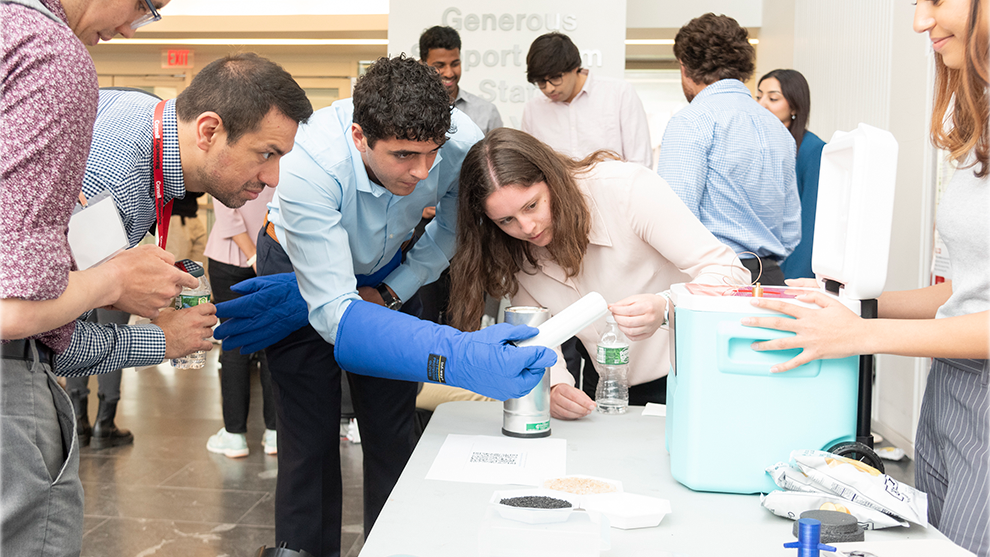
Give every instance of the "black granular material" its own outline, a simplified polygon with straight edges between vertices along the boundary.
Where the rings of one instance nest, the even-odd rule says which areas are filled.
[[[569,508],[572,506],[570,502],[565,500],[544,496],[522,496],[517,497],[501,499],[500,503],[504,505],[523,508],[548,509],[556,509]]]

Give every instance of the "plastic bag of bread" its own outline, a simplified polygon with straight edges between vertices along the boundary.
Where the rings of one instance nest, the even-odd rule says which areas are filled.
[[[773,491],[766,495],[761,495],[761,504],[776,515],[794,520],[798,519],[803,512],[810,510],[831,510],[843,512],[855,516],[861,527],[866,530],[873,530],[900,526],[909,527],[909,523],[877,510],[848,501],[836,495],[798,491]]]
[[[900,518],[927,527],[927,495],[880,472],[874,468],[861,462],[822,451],[811,450],[792,451],[791,458],[810,480],[821,487],[824,492],[833,493],[844,499]]]

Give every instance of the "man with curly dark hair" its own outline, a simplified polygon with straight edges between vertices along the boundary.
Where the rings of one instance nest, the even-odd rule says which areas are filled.
[[[731,17],[709,13],[692,20],[679,30],[675,38],[674,53],[680,65],[683,91],[690,105],[673,116],[666,127],[659,156],[658,171],[688,207],[715,236],[734,250],[755,278],[764,284],[784,284],[779,263],[792,252],[800,240],[800,201],[796,184],[794,139],[780,121],[757,103],[744,83],[754,73],[754,48],[749,44],[747,31]]]
[[[357,83],[352,97],[316,112],[295,136],[295,149],[282,160],[279,186],[257,244],[257,277],[234,288],[249,295],[218,305],[218,316],[231,318],[215,333],[227,349],[242,346],[245,353],[267,348],[277,411],[278,473],[275,506],[276,542],[320,557],[340,554],[342,503],[339,445],[341,369],[346,369],[364,453],[364,528],[367,536],[412,451],[416,381],[452,384],[500,399],[521,397],[539,382],[545,368],[556,360],[551,349],[508,346],[508,341],[535,335],[536,328],[497,326],[470,334],[417,319],[417,290],[437,279],[454,252],[459,170],[467,151],[483,134],[465,114],[453,108],[436,70],[404,56],[377,60]],[[426,206],[437,206],[437,216],[411,248],[406,245]]]

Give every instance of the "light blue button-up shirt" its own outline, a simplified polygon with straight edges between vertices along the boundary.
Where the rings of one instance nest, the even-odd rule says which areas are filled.
[[[301,293],[308,305],[310,324],[329,342],[334,342],[339,321],[350,301],[358,300],[355,275],[371,275],[389,262],[420,221],[424,207],[437,206],[436,216],[400,266],[383,280],[403,300],[408,300],[421,286],[437,279],[454,254],[458,179],[462,162],[469,148],[483,137],[479,128],[459,110],[452,111],[452,132],[437,156],[427,178],[419,182],[411,195],[397,196],[369,180],[364,164],[351,136],[353,105],[351,99],[344,99],[316,112],[297,132],[294,149],[281,160],[279,182],[274,200],[269,204],[269,219],[275,226],[276,236],[295,268]]]
[[[750,92],[742,82],[734,79],[716,81],[699,92],[690,104],[672,117],[665,130],[659,156],[658,172],[698,218],[719,240],[728,245],[742,258],[752,258],[747,252],[781,261],[792,252],[801,239],[801,208],[795,173],[795,142],[786,127],[771,113],[752,99]]]

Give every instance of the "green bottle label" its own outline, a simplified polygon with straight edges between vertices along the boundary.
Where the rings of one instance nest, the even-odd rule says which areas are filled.
[[[185,295],[181,294],[175,298],[175,308],[178,310],[183,309],[210,302],[210,296],[201,294]]]
[[[629,348],[628,346],[615,347],[609,347],[598,345],[597,354],[597,362],[604,365],[623,365],[628,364],[629,358],[628,354]]]

